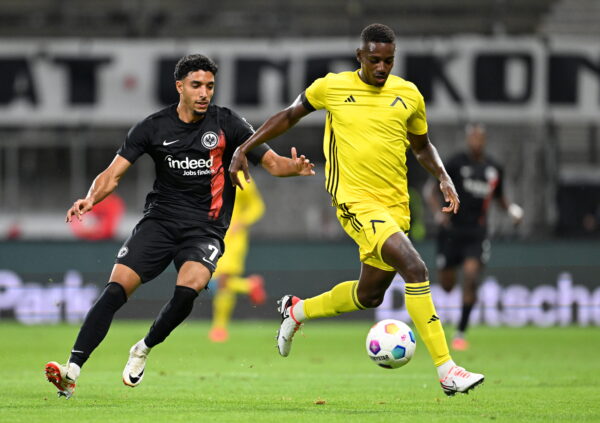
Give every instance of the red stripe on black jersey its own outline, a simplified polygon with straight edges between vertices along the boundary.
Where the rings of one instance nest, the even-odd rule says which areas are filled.
[[[488,209],[491,203],[491,201],[495,194],[495,191],[499,183],[499,176],[489,181],[489,193],[483,201],[481,210],[481,214],[479,220],[480,225],[486,225],[486,220]]]
[[[211,193],[212,199],[210,209],[208,216],[212,219],[216,219],[219,217],[223,203],[223,192],[225,184],[225,170],[223,166],[223,155],[226,144],[226,139],[223,132],[219,130],[219,140],[217,145],[211,152],[213,159],[211,170]]]

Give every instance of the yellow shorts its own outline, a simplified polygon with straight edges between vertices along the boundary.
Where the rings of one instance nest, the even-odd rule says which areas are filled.
[[[385,263],[381,256],[381,249],[384,242],[393,234],[397,232],[407,233],[410,228],[410,213],[408,203],[403,203],[392,206],[388,206],[372,201],[342,204],[337,207],[337,217],[345,231],[352,237],[359,247],[360,261],[382,270],[393,271],[394,268]]]
[[[248,232],[244,230],[236,233],[227,234],[224,240],[225,246],[225,251],[223,255],[219,260],[213,276],[217,277],[222,274],[225,274],[233,276],[242,276],[245,270],[245,263],[248,247]]]

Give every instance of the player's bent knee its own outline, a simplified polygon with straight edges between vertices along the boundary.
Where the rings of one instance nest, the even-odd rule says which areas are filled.
[[[415,258],[398,271],[407,283],[414,283],[423,282],[429,280],[428,270],[423,260],[419,258]]]
[[[362,294],[358,293],[358,300],[363,307],[368,308],[375,308],[382,304],[385,295],[385,291],[382,293],[371,293],[360,295]]]
[[[103,295],[105,295],[116,300],[117,301],[121,301],[126,302],[128,298],[127,293],[125,289],[121,284],[117,282],[111,281],[105,287]]]
[[[204,289],[208,284],[212,276],[212,274],[210,270],[199,262],[187,261],[180,268],[176,285],[183,286],[196,290],[198,292]]]
[[[199,292],[206,288],[208,284],[208,280],[181,280],[177,282],[177,286],[180,286],[189,288],[194,290],[197,292]]]
[[[474,304],[476,303],[478,298],[476,290],[472,288],[467,288],[465,287],[463,291],[463,303],[468,304]]]
[[[124,291],[127,297],[131,296],[134,291],[139,287],[142,281],[140,277],[134,270],[127,266],[119,263],[117,263],[113,268],[110,277],[110,281],[120,285]]]
[[[441,282],[440,284],[442,288],[446,293],[450,293],[454,287],[454,283],[447,283]]]

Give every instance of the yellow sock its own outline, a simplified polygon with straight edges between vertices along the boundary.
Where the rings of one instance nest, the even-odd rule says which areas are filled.
[[[229,276],[226,283],[228,289],[235,293],[244,294],[248,294],[250,291],[250,283],[248,279],[243,277],[235,276]]]
[[[438,366],[446,362],[451,359],[443,328],[440,320],[436,313],[430,292],[429,281],[419,283],[405,283],[405,299],[407,311],[412,319],[421,338],[425,344],[435,365]]]
[[[306,319],[334,316],[352,311],[366,309],[358,302],[357,291],[358,281],[347,281],[334,286],[331,290],[312,298],[305,299],[303,302],[303,309]]]
[[[228,289],[223,289],[219,288],[213,300],[213,318],[212,327],[227,328],[229,322],[236,302],[236,294]]]

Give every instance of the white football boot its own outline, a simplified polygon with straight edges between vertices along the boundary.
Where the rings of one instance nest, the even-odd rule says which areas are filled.
[[[467,371],[463,368],[458,366],[453,366],[448,373],[445,378],[441,379],[440,382],[442,388],[445,394],[449,396],[453,396],[457,393],[463,393],[468,394],[468,392],[484,382],[484,375],[482,374],[472,373]]]
[[[282,319],[280,327],[277,334],[277,343],[279,354],[284,357],[286,357],[290,354],[292,340],[294,335],[300,327],[302,323],[298,323],[290,314],[290,308],[301,299],[291,295],[284,295],[281,299],[277,301],[278,305],[278,311],[281,315]]]
[[[60,397],[64,397],[68,399],[73,395],[76,385],[76,380],[79,376],[80,370],[79,366],[73,363],[67,363],[67,365],[61,365],[58,363],[53,361],[47,363],[45,367],[45,375],[48,381],[54,384],[58,390],[57,394]]]
[[[140,384],[143,378],[146,361],[150,348],[146,347],[142,340],[131,347],[129,357],[122,374],[123,383],[128,386],[135,387]]]

